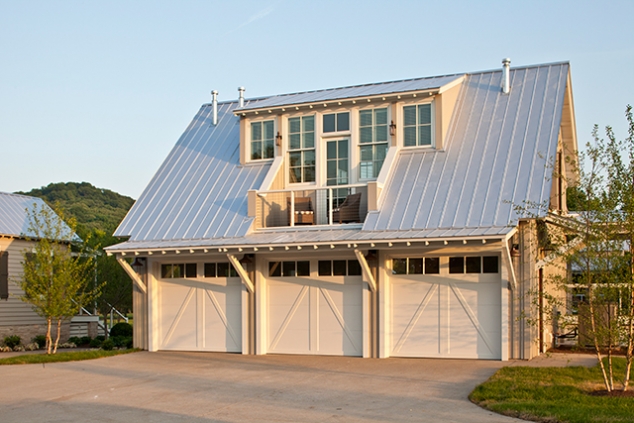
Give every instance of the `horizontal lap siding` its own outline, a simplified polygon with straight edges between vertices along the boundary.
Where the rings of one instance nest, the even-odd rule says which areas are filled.
[[[30,305],[20,300],[23,293],[17,282],[22,274],[22,253],[31,243],[23,240],[7,239],[0,239],[0,250],[9,252],[9,296],[8,300],[0,300],[0,326],[31,325],[44,324],[45,320],[36,314]]]

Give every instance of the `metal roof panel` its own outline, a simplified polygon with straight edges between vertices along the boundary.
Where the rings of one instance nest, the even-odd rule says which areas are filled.
[[[439,88],[462,77],[465,74],[454,74],[451,75],[428,77],[361,85],[329,89],[278,95],[268,97],[252,99],[243,107],[236,110],[240,111],[245,111],[257,109],[295,105],[327,101],[350,99],[354,98],[413,91],[419,91]]]
[[[45,209],[54,215],[56,219],[60,219],[47,204],[43,199],[30,196],[0,192],[0,235],[16,237],[35,237],[35,233],[30,229],[30,223],[29,214],[41,209]],[[63,229],[65,232],[64,238],[71,233],[71,229],[62,221]],[[75,235],[73,235],[74,240],[81,240]]]

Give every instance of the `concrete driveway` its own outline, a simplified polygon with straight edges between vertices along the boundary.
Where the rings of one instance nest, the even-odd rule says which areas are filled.
[[[469,402],[466,396],[474,387],[507,363],[491,361],[412,359],[368,359],[337,357],[288,356],[248,356],[214,353],[142,352],[90,361],[41,365],[0,366],[0,422],[75,422],[84,421],[107,422],[411,422],[520,422],[484,410]]]

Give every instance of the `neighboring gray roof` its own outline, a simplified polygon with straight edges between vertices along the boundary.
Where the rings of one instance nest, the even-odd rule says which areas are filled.
[[[239,118],[233,115],[232,110],[237,106],[236,101],[218,105],[218,125],[212,125],[212,107],[206,105],[201,108],[146,188],[115,232],[114,236],[127,236],[135,240],[215,238],[245,236],[253,220],[247,216],[247,190],[259,188],[269,168],[271,163],[239,165]]]
[[[250,234],[244,237],[207,239],[179,240],[129,241],[106,248],[110,251],[120,251],[162,249],[195,248],[231,246],[237,247],[303,245],[354,242],[364,243],[385,241],[412,240],[443,240],[452,238],[457,239],[486,238],[500,239],[515,229],[509,226],[499,227],[426,230],[392,231],[363,231],[358,228],[350,229],[302,230],[288,231],[274,231]]]
[[[300,104],[338,100],[397,93],[437,89],[463,76],[464,74],[449,75],[420,78],[345,87],[271,96],[270,97],[251,99],[244,107],[236,109],[242,111],[271,107],[276,107]]]
[[[239,118],[233,114],[238,103],[219,103],[218,126],[211,125],[211,106],[203,106],[115,233],[116,236],[128,236],[130,241],[108,249],[186,247],[197,246],[327,242],[339,240],[375,240],[505,235],[511,230],[509,224],[518,219],[512,207],[526,200],[536,203],[547,202],[550,196],[552,169],[547,168],[547,158],[555,156],[569,66],[566,62],[511,69],[511,94],[502,94],[500,88],[501,70],[467,74],[457,101],[443,150],[421,149],[402,149],[384,189],[386,196],[379,211],[369,213],[362,228],[249,233],[253,220],[247,216],[247,190],[259,189],[270,167],[270,162],[241,166],[239,162]],[[245,108],[279,105],[286,99],[292,102],[331,99],[338,95],[344,96],[386,93],[388,89],[407,89],[405,81],[249,100]],[[461,76],[452,75],[406,81],[421,89],[442,86]]]
[[[363,228],[367,231],[504,226],[518,219],[513,205],[523,205],[525,201],[535,204],[547,204],[550,196],[553,169],[546,162],[555,157],[569,66],[566,62],[511,70],[511,92],[507,96],[500,92],[501,70],[468,75],[457,102],[444,151],[402,149],[390,179],[384,188],[386,194],[380,211],[369,214]],[[540,214],[545,215],[545,210],[532,210]]]
[[[30,221],[27,210],[31,212],[42,209],[46,209],[52,213],[57,217],[50,207],[40,198],[23,195],[0,192],[0,235],[19,237],[35,237],[35,234],[29,230]],[[66,230],[70,233],[70,229],[64,222],[63,224]]]

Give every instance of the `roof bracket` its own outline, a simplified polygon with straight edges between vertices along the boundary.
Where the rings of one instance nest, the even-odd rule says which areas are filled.
[[[139,274],[133,269],[127,261],[120,256],[117,256],[117,260],[120,265],[126,272],[130,277],[137,287],[145,294],[147,294],[147,288],[145,284],[141,279]]]
[[[364,275],[364,279],[367,281],[371,291],[374,292],[377,290],[376,281],[373,275],[365,257],[361,251],[355,248],[354,252],[357,258],[357,259],[361,266]]]
[[[229,260],[236,270],[242,281],[245,286],[250,293],[254,293],[255,289],[253,283],[249,277],[247,272],[237,258],[232,254],[226,254]]]

